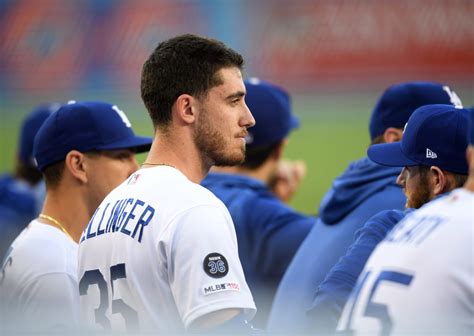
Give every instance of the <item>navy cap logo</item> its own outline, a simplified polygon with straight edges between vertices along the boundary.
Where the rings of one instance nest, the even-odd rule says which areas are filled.
[[[408,123],[408,121],[405,125],[402,133],[404,134],[406,130]]]
[[[210,253],[204,258],[203,265],[204,270],[206,274],[213,278],[219,278],[223,277],[228,273],[229,267],[226,258],[222,255],[218,253]]]
[[[438,157],[437,154],[428,148],[426,148],[426,158],[436,159]]]
[[[121,110],[115,105],[113,105],[112,108],[115,112],[116,111],[126,126],[126,127],[131,128],[132,125],[131,124],[128,118],[125,113]]]

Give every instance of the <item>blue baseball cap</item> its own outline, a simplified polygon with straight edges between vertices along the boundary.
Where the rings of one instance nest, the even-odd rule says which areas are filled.
[[[465,156],[465,151],[468,144],[467,138],[468,110],[449,105],[435,104],[423,106],[417,109],[409,119],[400,142],[379,144],[370,146],[367,153],[371,160],[381,165],[398,167],[423,165],[428,166],[437,166],[442,169],[461,174],[468,174],[468,165]]]
[[[247,92],[245,98],[246,103],[256,121],[256,125],[248,129],[248,134],[246,141],[246,146],[258,146],[275,144],[287,137],[290,131],[299,126],[299,120],[292,112],[289,94],[283,89],[268,82],[255,78],[250,78],[244,81]]]
[[[414,111],[418,108],[424,105],[435,104],[447,104],[462,107],[461,101],[454,91],[453,91],[446,85],[430,82],[416,81],[414,82],[409,82],[393,85],[386,89],[373,109],[369,125],[369,130],[372,141],[376,137],[383,134],[387,128],[392,127],[399,128],[403,128]]]
[[[468,136],[468,140],[470,145],[474,145],[474,107],[472,107],[467,109],[469,112],[469,119]]]
[[[46,104],[40,105],[34,108],[27,116],[22,123],[20,131],[19,138],[18,158],[27,166],[36,167],[33,154],[33,149],[34,139],[38,131],[46,119],[62,105],[58,103],[52,103],[50,104]]]
[[[73,102],[64,105],[44,122],[35,138],[34,145],[34,154],[38,168],[41,172],[48,166],[64,159],[70,150],[77,150],[81,152],[100,150],[112,150],[132,148],[139,152],[149,151],[153,138],[136,136],[126,115],[115,105],[102,102]]]

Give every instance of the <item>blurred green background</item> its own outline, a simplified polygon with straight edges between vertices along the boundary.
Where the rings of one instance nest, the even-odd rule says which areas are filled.
[[[292,202],[293,206],[306,213],[316,213],[321,199],[335,177],[345,170],[349,162],[364,156],[369,143],[368,120],[373,106],[384,89],[393,83],[417,80],[435,81],[452,86],[467,106],[473,106],[474,97],[474,31],[472,23],[473,1],[457,0],[442,0],[429,2],[406,0],[390,1],[264,0],[68,0],[0,0],[0,119],[0,172],[12,171],[20,121],[36,104],[74,100],[103,100],[113,102],[128,114],[136,133],[152,136],[152,128],[139,96],[139,79],[143,62],[159,42],[178,34],[191,33],[217,38],[241,53],[246,61],[245,71],[247,76],[259,77],[284,87],[292,94],[295,113],[301,118],[301,127],[291,135],[285,156],[290,159],[301,159],[307,162],[307,176]]]
[[[292,96],[294,112],[300,117],[300,128],[294,131],[290,136],[290,140],[285,153],[285,158],[303,160],[307,163],[307,175],[291,203],[296,209],[309,214],[316,214],[318,210],[321,199],[330,186],[334,178],[345,170],[349,162],[363,157],[370,142],[368,131],[368,122],[372,108],[383,89],[361,92],[354,91],[342,92],[337,91],[313,94],[298,94]],[[9,113],[0,113],[0,171],[11,171],[13,167],[19,128],[22,118],[32,109],[36,102],[30,102],[24,100],[10,100],[10,104],[2,103],[2,111]],[[133,126],[135,133],[150,136],[154,133],[146,111],[138,97],[125,100],[121,97],[112,97],[104,98],[96,93],[83,93],[74,99],[83,100],[103,99],[115,103],[126,112]],[[472,88],[455,88],[465,106],[474,106],[474,99]],[[138,157],[139,162],[145,161],[145,155],[141,153]]]

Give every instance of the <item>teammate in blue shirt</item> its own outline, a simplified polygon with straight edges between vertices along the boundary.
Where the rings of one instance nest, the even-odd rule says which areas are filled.
[[[283,278],[276,294],[268,326],[270,331],[286,333],[312,331],[314,323],[307,313],[314,298],[314,293],[329,271],[346,252],[349,245],[353,242],[355,232],[362,227],[367,220],[379,212],[388,209],[403,209],[406,199],[401,189],[396,183],[396,179],[400,172],[400,167],[387,167],[376,164],[367,158],[363,158],[350,164],[347,170],[333,182],[331,189],[325,195],[320,206],[319,217],[314,227],[300,247]],[[449,104],[460,99],[446,86],[428,82],[409,82],[391,86],[384,92],[372,112],[369,128],[372,144],[396,142],[401,139],[404,125],[415,109],[425,104],[442,103]]]
[[[275,291],[280,280],[297,249],[315,222],[314,218],[297,212],[285,204],[282,200],[288,200],[301,180],[304,168],[299,162],[282,162],[282,153],[288,136],[291,130],[298,126],[298,119],[292,114],[289,95],[281,88],[262,80],[252,78],[245,81],[246,91],[246,102],[256,121],[256,126],[248,129],[249,134],[246,140],[246,158],[244,163],[237,167],[228,167],[215,170],[203,180],[202,185],[208,188],[225,203],[233,219],[236,231],[240,258],[246,279],[252,292],[257,308],[257,315],[252,321],[254,326],[264,329]]]
[[[16,237],[21,231],[32,219],[38,215],[44,200],[45,190],[41,174],[36,167],[33,156],[33,141],[36,134],[39,129],[48,116],[59,108],[61,104],[50,104],[46,105],[41,105],[32,110],[23,121],[20,132],[14,174],[4,174],[0,176],[0,261],[2,260],[8,248]]]
[[[380,164],[393,167],[404,167],[396,182],[401,185],[407,197],[406,211],[392,210],[384,211],[372,217],[356,235],[356,239],[347,252],[333,268],[317,290],[313,306],[308,312],[308,316],[313,318],[314,327],[327,333],[334,332],[338,321],[348,297],[372,252],[398,222],[404,218],[407,213],[419,208],[437,197],[463,185],[467,178],[468,167],[465,157],[467,126],[468,118],[466,110],[448,105],[425,105],[415,111],[408,121],[401,142],[375,145],[370,147],[367,153],[370,159]]]

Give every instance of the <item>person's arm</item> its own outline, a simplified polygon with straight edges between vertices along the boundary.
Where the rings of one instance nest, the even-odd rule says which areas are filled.
[[[345,304],[361,273],[368,259],[376,247],[393,227],[397,223],[404,217],[404,212],[396,210],[383,211],[372,217],[361,229],[356,232],[355,240],[349,248],[347,252],[331,270],[326,277],[317,290],[311,307],[307,312],[308,316],[312,319],[312,324],[316,329],[325,333],[334,333],[335,330]]]
[[[227,335],[225,334],[239,335],[260,336],[265,334],[264,330],[254,328],[252,324],[246,320],[245,315],[241,311],[234,309],[224,309],[226,310],[217,311],[209,314],[202,319],[200,317],[192,323],[188,328],[188,333],[201,333],[205,332],[206,335]],[[214,324],[213,321],[225,321],[219,324]]]
[[[289,203],[292,198],[298,189],[299,189],[300,185],[306,174],[306,165],[304,161],[299,161],[281,160],[278,164],[274,175],[271,180],[268,184],[270,189],[282,202]]]
[[[176,228],[171,237],[168,254],[170,286],[174,296],[177,308],[187,330],[194,331],[200,331],[212,329],[224,324],[235,316],[242,312],[250,319],[255,311],[255,306],[244,276],[238,255],[237,244],[234,228],[230,216],[223,207],[202,205],[195,207],[185,212],[175,219],[173,224]]]
[[[202,330],[210,330],[223,325],[227,322],[233,319],[240,314],[240,310],[231,308],[230,309],[226,309],[215,311],[194,320],[190,325],[188,329],[197,331]]]

